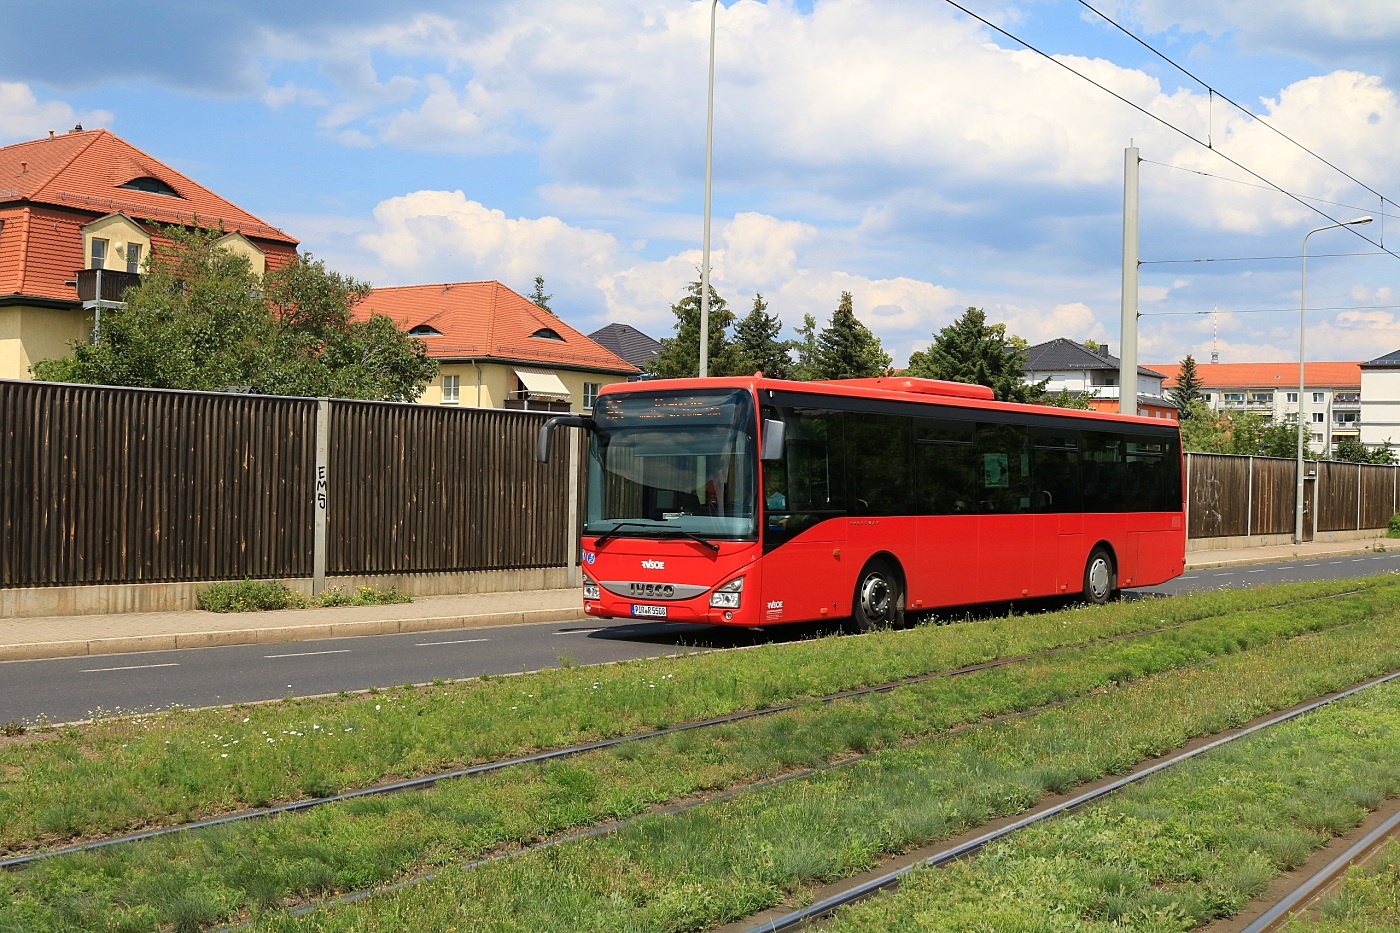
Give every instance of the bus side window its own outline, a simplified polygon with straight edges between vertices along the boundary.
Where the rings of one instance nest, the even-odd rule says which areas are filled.
[[[1025,427],[1009,424],[979,424],[976,431],[977,451],[981,474],[980,511],[985,514],[1011,514],[1032,511],[1032,492],[1030,484],[1030,457],[1029,432]]]
[[[979,479],[972,423],[918,418],[914,424],[914,469],[915,491],[913,506],[919,514],[974,514],[977,510]]]
[[[842,413],[838,411],[794,410],[788,424],[786,440],[789,469],[788,510],[792,512],[821,512],[844,511],[846,503]]]
[[[847,461],[850,466],[850,507],[852,514],[885,515],[900,515],[910,512],[910,437],[911,419],[905,416],[857,414],[849,418],[846,424],[846,441]]]
[[[1078,512],[1081,507],[1079,471],[1079,438],[1077,432],[1056,432],[1037,430],[1032,432],[1032,509],[1037,512],[1051,513]]]

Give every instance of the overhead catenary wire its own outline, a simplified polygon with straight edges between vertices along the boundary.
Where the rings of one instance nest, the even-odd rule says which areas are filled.
[[[1255,184],[1245,180],[1221,175],[1197,169],[1141,158],[1141,162],[1178,171],[1260,190],[1273,191],[1268,186]],[[1299,195],[1302,199],[1358,211],[1366,211],[1371,209],[1315,196]],[[1400,219],[1400,213],[1389,213],[1382,210],[1372,210],[1373,215],[1386,219]],[[1395,203],[1383,198],[1383,203]]]
[[[1213,111],[1213,99],[1217,96],[1267,129],[1315,158],[1322,163],[1379,198],[1381,202],[1381,212],[1384,217],[1384,203],[1398,203],[1350,174],[1313,150],[1288,135],[1248,108],[1235,101],[1148,43],[1084,0],[1077,0],[1081,5],[1095,14],[1126,36],[1209,91]],[[1213,148],[1207,142],[1207,148]]]
[[[1400,255],[1336,218],[1267,178],[1166,119],[1154,113],[1030,43],[953,0],[945,0],[946,3],[994,31],[1099,89],[1175,133],[1209,150],[1220,158],[1328,221],[1341,227],[1386,253],[1400,260]],[[1395,203],[1367,186],[1362,185],[1389,203]]]

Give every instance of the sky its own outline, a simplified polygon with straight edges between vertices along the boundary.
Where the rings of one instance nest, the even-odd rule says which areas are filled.
[[[760,293],[791,335],[809,313],[823,326],[845,292],[899,367],[971,305],[1033,344],[1058,337],[1097,340],[1120,352],[1125,149],[1137,146],[1140,162],[1139,361],[1297,361],[1306,236],[1306,358],[1365,361],[1400,348],[1400,206],[1400,5],[1391,0],[1021,0],[741,0],[442,0],[201,3],[127,0],[119,11],[95,0],[0,1],[10,40],[0,61],[0,145],[43,137],[51,130],[104,127],[301,241],[301,247],[339,271],[380,286],[496,279],[526,295],[539,275],[560,318],[584,333],[620,321],[660,339],[674,334],[672,307],[699,277],[704,213],[706,105],[711,6],[716,14],[711,284],[741,317]],[[1308,232],[1367,215],[1372,224]]]

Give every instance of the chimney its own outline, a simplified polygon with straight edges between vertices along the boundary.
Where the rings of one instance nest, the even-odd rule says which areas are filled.
[[[55,137],[55,131],[51,128],[49,131],[49,140],[52,141]]]
[[[20,174],[25,174],[27,171],[27,161],[20,161]]]
[[[1105,344],[1101,344],[1098,348],[1098,353],[1102,358],[1107,359],[1111,356],[1109,345]]]

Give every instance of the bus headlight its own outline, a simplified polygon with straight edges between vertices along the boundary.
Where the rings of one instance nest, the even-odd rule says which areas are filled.
[[[734,609],[739,608],[744,581],[744,577],[739,577],[716,589],[711,595],[710,604],[711,608]]]
[[[586,600],[598,600],[600,596],[599,586],[596,582],[586,575],[583,576],[583,598]]]

